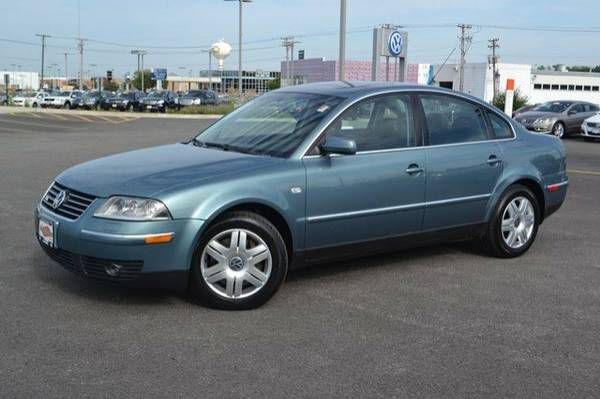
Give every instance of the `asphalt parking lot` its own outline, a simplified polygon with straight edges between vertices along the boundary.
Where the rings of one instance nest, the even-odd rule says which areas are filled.
[[[177,294],[161,291],[130,291],[82,280],[59,267],[43,254],[33,237],[32,211],[54,175],[73,164],[112,153],[183,140],[211,121],[113,117],[105,118],[25,113],[0,117],[0,397],[367,397],[598,397],[600,393],[600,275],[600,144],[568,139],[570,183],[567,201],[561,210],[543,224],[534,247],[521,259],[503,260],[483,256],[469,245],[447,245],[293,271],[281,291],[261,309],[244,312],[221,312],[193,305]]]

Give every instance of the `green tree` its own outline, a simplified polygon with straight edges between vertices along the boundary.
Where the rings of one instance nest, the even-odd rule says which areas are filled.
[[[155,87],[155,81],[152,80],[151,75],[151,71],[147,69],[143,71],[144,87],[144,89],[151,89]],[[133,77],[132,84],[136,89],[141,90],[142,88],[141,81],[141,77],[139,71],[136,71]]]
[[[104,90],[111,91],[113,92],[118,90],[119,89],[119,85],[114,81],[106,81],[104,85]]]
[[[518,109],[528,104],[529,98],[521,93],[519,89],[514,90],[513,106],[513,110]],[[494,100],[492,104],[501,110],[505,109],[506,92],[498,94]]]
[[[273,80],[269,81],[269,82],[267,85],[268,90],[270,91],[275,90],[280,88],[281,84],[281,82],[280,77],[277,77]]]

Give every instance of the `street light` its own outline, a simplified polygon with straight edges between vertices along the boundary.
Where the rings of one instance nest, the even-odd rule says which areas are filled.
[[[243,3],[249,3],[253,0],[224,0],[227,1],[237,1],[239,4],[239,20],[238,43],[238,76],[239,96],[241,101],[242,95],[242,15]]]
[[[143,62],[143,58],[147,53],[147,51],[138,49],[130,51],[132,55],[137,55],[138,59],[138,75],[140,76],[141,82],[141,91],[144,92],[144,83]],[[141,70],[140,67],[140,56],[141,58]]]

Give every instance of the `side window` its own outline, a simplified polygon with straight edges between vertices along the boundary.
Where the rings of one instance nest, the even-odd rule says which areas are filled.
[[[357,146],[357,151],[368,151],[414,147],[416,143],[410,95],[386,95],[363,101],[350,107],[329,127],[325,137],[332,136],[339,136],[354,140]]]
[[[584,106],[581,104],[577,104],[573,106],[571,110],[576,112],[577,113],[581,113],[585,112]]]
[[[513,133],[511,128],[507,122],[497,115],[491,112],[487,112],[495,139],[504,139],[513,137]]]
[[[481,110],[477,105],[471,103],[460,99],[445,95],[421,95],[421,102],[423,106],[427,126],[429,134],[429,144],[434,145],[462,143],[487,140],[486,127]]]
[[[596,112],[600,110],[600,107],[599,107],[595,105],[590,105],[590,111],[592,112]]]

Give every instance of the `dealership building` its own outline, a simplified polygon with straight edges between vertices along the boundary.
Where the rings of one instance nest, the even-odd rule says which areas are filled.
[[[511,64],[501,63],[497,65],[498,77],[498,88],[503,92],[508,79],[514,79],[516,88],[522,94],[528,97],[531,104],[560,100],[586,101],[600,105],[600,73],[545,71],[535,70],[531,65],[523,64]],[[464,92],[483,99],[488,102],[492,102],[494,90],[492,65],[486,63],[466,63],[465,68]],[[458,65],[435,65],[430,68],[430,76],[436,76],[434,85],[457,90],[459,80]]]
[[[499,90],[503,92],[508,79],[514,79],[516,89],[529,98],[531,104],[557,100],[571,100],[588,101],[600,105],[600,73],[564,72],[535,70],[530,64],[519,64],[497,63],[498,83]],[[281,76],[286,76],[288,71],[292,71],[295,84],[335,80],[337,71],[337,61],[320,58],[307,59],[290,61],[289,66],[284,60],[281,64]],[[406,82],[433,85],[458,90],[459,82],[459,69],[457,64],[434,65],[430,64],[407,64]],[[465,63],[464,92],[480,98],[488,102],[492,102],[494,89],[492,65],[487,63]],[[371,62],[347,60],[346,65],[346,80],[371,80]],[[377,80],[386,80],[385,65],[380,65],[377,75]],[[390,65],[389,80],[392,80],[395,73],[394,64]]]

